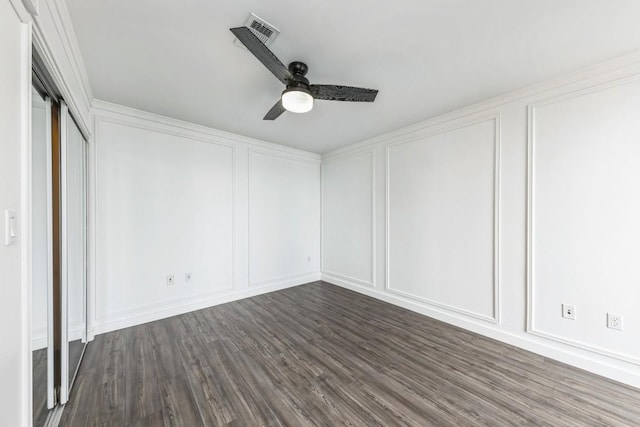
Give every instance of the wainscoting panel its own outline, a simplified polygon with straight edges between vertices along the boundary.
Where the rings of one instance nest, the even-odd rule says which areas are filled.
[[[95,316],[98,323],[147,310],[149,306],[170,305],[177,300],[227,291],[233,287],[234,173],[234,148],[231,144],[213,143],[168,133],[127,123],[104,119],[98,122],[96,137],[98,148],[98,270],[95,297]],[[174,285],[168,285],[166,278],[174,275]]]
[[[634,77],[536,103],[529,106],[529,301],[528,331],[534,334],[640,365],[640,314],[637,307],[640,297],[640,164],[640,79]],[[623,331],[607,328],[607,313],[623,315]],[[562,304],[575,305],[577,319],[571,320],[562,317]]]
[[[368,287],[374,287],[375,273],[375,197],[374,193],[375,155],[372,151],[325,160],[323,164],[322,183],[323,236],[322,245],[322,274]]]
[[[498,241],[500,132],[499,117],[495,116],[477,122],[465,123],[439,133],[389,145],[387,151],[387,291],[494,323],[499,321]]]
[[[249,287],[266,286],[281,282],[301,279],[319,271],[320,221],[319,191],[320,187],[320,162],[282,155],[249,149],[249,188],[248,192],[249,206]]]

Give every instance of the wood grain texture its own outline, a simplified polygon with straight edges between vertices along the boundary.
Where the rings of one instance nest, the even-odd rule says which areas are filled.
[[[631,426],[640,423],[640,390],[592,374],[327,283],[318,282],[218,306],[99,336],[87,349],[73,395],[64,412],[60,426],[111,425],[164,426],[220,426],[341,425],[376,426],[409,425],[470,426],[474,425]]]

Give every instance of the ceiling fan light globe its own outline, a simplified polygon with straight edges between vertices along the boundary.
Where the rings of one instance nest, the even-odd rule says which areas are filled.
[[[291,88],[284,91],[281,98],[283,107],[288,111],[295,113],[305,113],[310,111],[313,107],[313,97],[310,92],[302,88]]]

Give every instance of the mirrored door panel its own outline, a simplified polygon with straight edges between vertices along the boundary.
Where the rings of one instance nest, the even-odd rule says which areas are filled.
[[[62,103],[61,114],[62,131],[61,136],[62,148],[61,152],[62,202],[62,274],[62,323],[67,326],[62,336],[62,367],[61,404],[67,401],[84,349],[86,338],[86,214],[86,141],[70,115],[66,106]]]
[[[54,405],[53,348],[53,323],[52,300],[53,293],[52,276],[52,260],[51,173],[51,102],[49,98],[43,98],[35,88],[32,92],[32,186],[31,190],[32,198],[32,310],[31,329],[32,343],[32,391],[33,425],[39,427],[45,424],[48,412]]]

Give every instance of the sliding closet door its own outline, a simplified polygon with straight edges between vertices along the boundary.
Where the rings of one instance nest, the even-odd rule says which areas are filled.
[[[32,232],[32,332],[32,402],[34,427],[44,426],[49,411],[54,405],[54,339],[53,316],[53,272],[52,249],[52,146],[51,101],[49,97],[44,98],[34,87],[32,99]]]
[[[75,375],[80,363],[86,341],[86,244],[87,240],[86,231],[87,198],[86,193],[86,141],[70,115],[67,106],[62,102],[61,113],[61,224],[61,317],[62,321],[61,384],[61,403],[65,403],[68,399]]]

